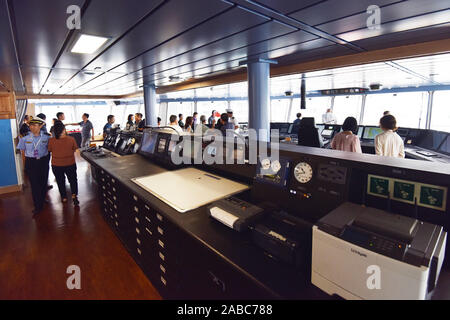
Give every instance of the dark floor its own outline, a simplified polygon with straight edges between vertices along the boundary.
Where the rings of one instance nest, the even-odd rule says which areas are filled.
[[[31,212],[32,208],[31,193],[29,186],[22,193],[0,196],[0,299],[162,299],[158,293],[134,261],[103,219],[97,199],[96,188],[92,181],[89,164],[78,156],[77,160],[81,207],[76,211],[71,203],[62,205],[54,177],[50,172],[49,182],[55,187],[48,194],[49,203],[41,214],[33,220]],[[81,270],[81,290],[67,290],[66,282],[69,275],[66,271],[69,265],[78,265]]]

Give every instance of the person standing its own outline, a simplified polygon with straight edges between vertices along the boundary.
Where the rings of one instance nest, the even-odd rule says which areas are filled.
[[[42,126],[41,130],[43,133],[47,133],[48,135],[48,131],[46,125],[46,115],[42,113],[41,113],[37,115],[37,119],[38,118],[44,121],[44,125]]]
[[[199,113],[195,112],[193,114],[193,124],[192,129],[194,130],[196,125],[198,124],[198,114]]]
[[[228,115],[228,122],[234,126],[234,130],[237,130],[239,128],[239,124],[237,119],[233,116],[233,110],[231,109],[227,109],[226,111]],[[231,127],[231,125],[228,126]]]
[[[209,128],[214,128],[214,126],[216,122],[215,117],[216,110],[213,110],[211,115],[208,119],[208,125],[211,127]]]
[[[302,113],[301,115],[301,113],[297,113],[296,117],[298,118],[295,120],[294,119],[293,125],[297,125],[299,126],[301,122]]]
[[[357,120],[353,117],[347,117],[342,126],[342,132],[336,134],[331,143],[332,149],[350,152],[362,153],[362,151],[359,137],[357,135],[358,129]]]
[[[124,128],[128,131],[134,131],[135,129],[134,118],[133,114],[129,114],[127,120],[126,127]]]
[[[179,117],[178,124],[181,128],[184,128],[185,125],[183,121],[184,117],[183,119],[183,114],[179,114],[178,119]]]
[[[139,131],[143,131],[145,127],[145,119],[144,121],[142,113],[136,113],[135,116],[136,121],[135,122],[135,129]]]
[[[337,122],[337,120],[334,114],[333,113],[331,108],[327,109],[326,113],[322,115],[322,120],[324,124],[336,124]]]
[[[107,122],[103,128],[103,137],[105,138],[109,129],[111,129],[113,124],[115,123],[115,119],[114,115],[108,115],[107,120]]]
[[[23,137],[27,136],[30,131],[29,125],[30,117],[31,116],[25,115],[23,123],[20,128],[20,135]]]
[[[25,171],[30,181],[34,206],[32,213],[35,215],[40,213],[43,209],[45,201],[45,197],[47,192],[47,185],[49,169],[49,162],[48,143],[50,136],[40,130],[46,122],[42,119],[37,117],[30,121],[30,132],[24,137],[20,139],[17,148],[18,149],[23,151],[25,155]]]
[[[67,195],[65,183],[65,176],[69,180],[72,196],[72,201],[75,206],[79,206],[78,193],[77,168],[74,153],[78,148],[75,139],[67,134],[65,127],[61,122],[57,122],[54,127],[54,137],[49,140],[48,149],[52,154],[52,171],[56,179],[62,202],[67,203]]]
[[[185,125],[183,129],[184,132],[193,132],[194,118],[190,116],[189,115],[186,119],[186,121]]]
[[[375,151],[377,155],[401,158],[405,158],[404,142],[400,136],[395,132],[397,129],[397,125],[396,118],[391,115],[385,115],[380,120],[380,128],[384,131],[375,137]]]
[[[81,137],[82,135],[81,149],[84,149],[89,147],[91,138],[91,132],[93,138],[94,134],[94,130],[93,125],[89,120],[89,114],[85,113],[84,113],[82,117],[83,121],[79,123],[66,124],[69,125],[79,125],[81,128]]]

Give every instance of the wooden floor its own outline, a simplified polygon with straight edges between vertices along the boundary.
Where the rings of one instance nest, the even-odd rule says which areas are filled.
[[[25,188],[23,193],[0,196],[0,299],[162,299],[158,293],[102,218],[96,191],[96,187],[91,178],[89,165],[78,156],[77,161],[81,205],[79,210],[75,210],[72,203],[62,205],[53,174],[50,172],[49,181],[54,187],[48,194],[49,202],[44,210],[36,219],[32,218],[32,204],[30,187]],[[67,290],[66,282],[69,275],[66,271],[69,265],[78,265],[81,270],[81,290]]]

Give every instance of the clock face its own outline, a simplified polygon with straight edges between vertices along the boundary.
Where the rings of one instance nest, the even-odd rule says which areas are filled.
[[[271,163],[270,159],[266,159],[268,158],[261,160],[261,168],[264,170],[268,170],[270,168],[271,164]]]
[[[298,164],[297,165],[294,170],[294,175],[296,179],[298,182],[303,184],[307,183],[312,179],[313,175],[313,171],[312,166],[305,162],[302,162]]]
[[[280,171],[281,167],[281,163],[277,160],[276,160],[272,162],[271,168],[274,173],[278,173]]]

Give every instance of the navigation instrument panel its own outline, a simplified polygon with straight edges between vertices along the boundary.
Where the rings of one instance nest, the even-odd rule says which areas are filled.
[[[288,160],[281,158],[279,160],[275,159],[273,160],[268,157],[266,158],[259,158],[258,161],[256,179],[260,181],[266,182],[280,187],[286,187],[290,164]]]

